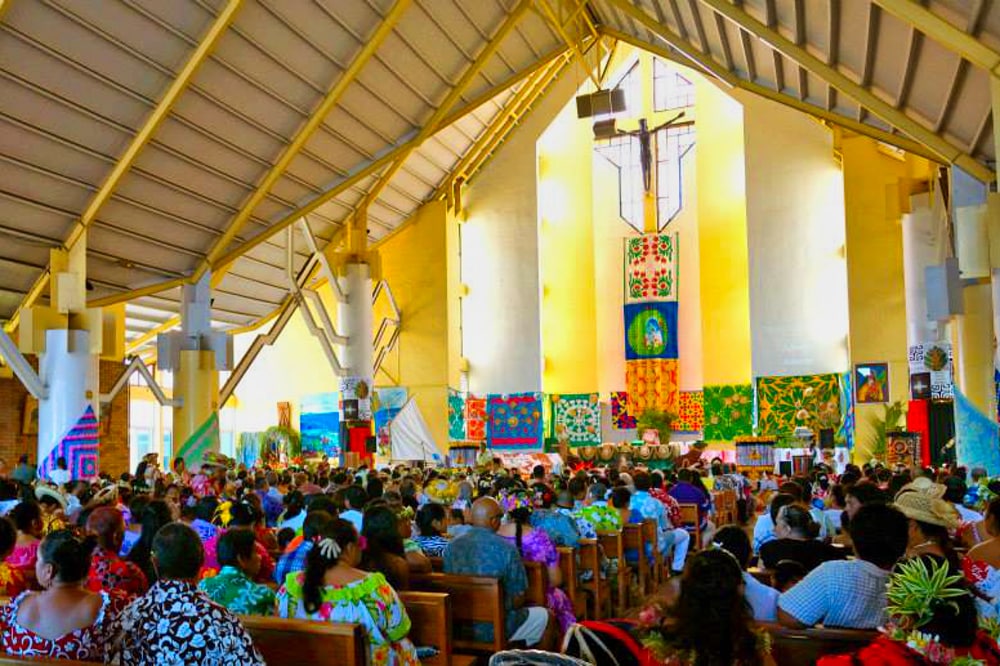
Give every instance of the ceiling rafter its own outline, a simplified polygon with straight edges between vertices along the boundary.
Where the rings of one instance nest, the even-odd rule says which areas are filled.
[[[707,53],[710,52],[710,48],[698,4],[697,0],[688,0],[688,4],[690,9],[695,27],[695,31],[702,51]]]
[[[664,47],[646,42],[635,37],[607,27],[600,28],[602,33],[638,48],[646,50],[658,56],[701,71],[706,71],[733,88],[738,88],[821,119],[832,125],[836,125],[851,131],[900,148],[933,161],[941,161],[940,156],[914,140],[876,128],[822,108],[757,83],[743,79],[725,69],[717,63],[695,53],[694,46],[662,26],[646,24],[649,30],[672,46],[680,55]],[[616,6],[628,0],[607,0]]]
[[[869,3],[866,27],[866,35],[864,57],[860,79],[860,86],[866,89],[870,86],[873,76],[875,60],[877,54],[878,38],[881,15],[879,7],[874,3]],[[859,106],[857,120],[864,121],[868,110],[862,105]]]
[[[434,128],[449,112],[470,83],[498,50],[502,43],[532,5],[532,0],[521,0],[518,4],[507,16],[497,31],[477,57],[476,61],[467,68],[460,79],[451,89],[440,106],[436,110],[408,147],[401,152],[384,171],[359,205],[357,209],[363,212],[377,199],[383,189],[402,166],[411,153],[419,147],[427,137],[438,131]]]
[[[961,57],[956,66],[954,75],[939,116],[935,124],[935,131],[939,132],[948,126],[958,95],[964,84],[968,73],[969,61]],[[966,32],[976,38],[982,28],[986,7],[986,0],[979,0],[977,5],[973,9],[969,16],[966,27]]]
[[[840,43],[840,20],[841,0],[828,0],[828,12],[827,16],[829,29],[828,34],[828,39],[827,64],[833,68],[837,68],[839,63]],[[835,109],[837,104],[837,91],[835,87],[831,85],[827,85],[827,91],[826,106],[827,110],[831,111]]]
[[[722,53],[725,65],[728,71],[734,70],[735,66],[730,43],[725,27],[725,21],[718,13],[712,12],[713,20],[722,48]]]
[[[243,0],[229,0],[224,7],[143,125],[134,136],[132,140],[97,192],[92,198],[70,232],[63,245],[68,249],[72,248],[82,236],[132,165],[142,150],[168,115],[202,64],[215,48],[242,6]],[[48,285],[51,271],[48,267],[37,279],[25,298],[5,326],[7,331],[13,331],[17,326],[21,312],[34,303]],[[5,7],[0,5],[0,16]]]
[[[334,108],[365,65],[391,33],[409,5],[411,0],[397,0],[392,8],[379,24],[370,38],[359,51],[348,67],[341,74],[314,111],[282,153],[226,229],[225,233],[216,241],[191,277],[192,282],[199,280],[204,273],[212,268],[213,262],[223,253],[251,216],[257,205],[266,198],[267,193],[280,178],[292,161],[315,131],[323,124],[328,114]],[[225,272],[220,271],[212,276],[212,287],[217,286]]]
[[[869,89],[858,84],[808,51],[786,38],[777,30],[769,28],[742,10],[732,5],[726,0],[700,0],[735,23],[755,33],[761,39],[793,60],[855,100],[888,123],[924,145],[950,163],[956,164],[981,181],[990,183],[994,178],[993,172],[961,149],[877,96]]]
[[[806,20],[805,15],[804,0],[794,0],[793,6],[794,12],[794,40],[796,44],[802,46],[806,41]],[[800,100],[805,100],[809,97],[807,69],[800,65],[798,67],[798,82],[799,96]]]

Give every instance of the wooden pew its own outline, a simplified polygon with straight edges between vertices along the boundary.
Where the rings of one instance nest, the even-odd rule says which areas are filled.
[[[531,562],[525,561],[524,564],[528,581],[528,589],[525,595],[524,605],[529,606],[536,606],[547,607],[546,594],[548,587],[548,574],[547,567],[543,564],[539,562]]]
[[[432,572],[443,572],[443,557],[428,557],[432,567]]]
[[[645,519],[642,524],[643,536],[645,541],[652,544],[653,559],[650,565],[653,576],[654,589],[659,586],[664,578],[664,563],[662,554],[659,547],[659,530],[656,521],[651,519]]]
[[[4,654],[0,654],[0,666],[23,666],[27,665],[40,666],[94,666],[94,662],[85,662],[81,661],[60,659],[56,660],[38,658],[18,657]]]
[[[412,574],[410,580],[410,587],[414,590],[445,593],[451,597],[452,619],[452,644],[454,649],[493,653],[506,648],[504,597],[502,585],[497,578],[465,576],[437,573],[431,574]],[[474,622],[491,624],[493,628],[493,642],[477,642],[469,633],[469,625]]]
[[[629,581],[634,574],[634,570],[625,559],[622,532],[598,535],[598,540],[606,556],[610,558],[618,558],[617,612],[620,616],[624,614],[629,604]]]
[[[679,504],[682,523],[685,528],[691,535],[691,544],[689,548],[691,552],[701,549],[702,534],[698,504]]]
[[[610,616],[612,611],[612,596],[610,584],[607,580],[600,577],[601,550],[597,539],[583,539],[579,540],[580,566],[582,570],[589,570],[593,572],[593,578],[588,581],[581,581],[580,587],[589,597],[588,601],[593,609],[592,613],[588,610],[588,617],[597,620]]]
[[[636,566],[640,595],[648,594],[651,587],[651,580],[650,562],[646,550],[646,542],[641,524],[626,524],[623,528],[623,547],[626,551],[633,550],[637,551],[638,557]]]
[[[581,620],[585,619],[587,609],[586,596],[580,587],[579,572],[577,567],[576,552],[572,547],[561,546],[557,548],[559,556],[559,564],[562,575],[563,583],[562,587],[573,604],[574,612],[577,618]]]
[[[770,623],[759,623],[772,637],[772,656],[778,666],[791,666],[801,664],[815,664],[820,656],[853,652],[867,645],[879,634],[875,631],[844,629],[829,629],[821,628],[793,629]]]
[[[241,616],[240,620],[248,631],[266,663],[287,666],[364,666],[368,664],[369,642],[361,625],[331,623],[297,619],[291,620],[271,617]]]

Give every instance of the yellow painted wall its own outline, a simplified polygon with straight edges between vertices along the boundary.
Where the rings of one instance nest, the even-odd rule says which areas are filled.
[[[415,399],[440,450],[447,452],[448,433],[447,410],[447,390],[451,379],[452,386],[457,387],[457,293],[456,254],[449,254],[449,248],[456,249],[457,222],[447,213],[444,201],[433,201],[422,206],[404,228],[379,247],[383,277],[389,284],[401,312],[403,324],[396,348],[387,358],[383,366],[389,374],[380,372],[376,378],[376,386],[400,385],[406,387]],[[377,306],[374,320],[377,326],[388,310]]]
[[[848,277],[851,363],[888,362],[890,367],[890,400],[907,402],[909,392],[908,381],[906,319],[901,218],[908,201],[908,194],[927,173],[928,163],[923,158],[907,156],[904,162],[880,152],[877,142],[865,137],[854,135],[841,137],[839,144],[843,159],[847,246],[846,251]],[[881,406],[860,404],[856,408],[856,442],[862,451],[872,433],[871,419],[881,413]]]
[[[703,367],[703,380],[706,385],[745,383],[751,381],[751,352],[745,186],[743,112],[740,104],[700,76],[696,80],[696,113],[699,128],[696,151],[698,233]]]
[[[543,363],[542,390],[548,393],[577,393],[594,391],[598,385],[598,360],[595,282],[595,258],[593,200],[591,193],[593,154],[593,138],[590,121],[576,118],[575,104],[570,101],[538,140],[539,267],[542,285],[541,328]],[[612,353],[606,348],[602,354]]]

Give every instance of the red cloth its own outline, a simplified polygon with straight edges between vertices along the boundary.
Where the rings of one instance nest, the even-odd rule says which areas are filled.
[[[371,426],[364,426],[360,427],[353,427],[349,428],[348,449],[350,452],[358,454],[361,460],[370,464],[373,462],[374,454],[367,451],[367,441],[372,435]]]
[[[929,400],[910,400],[907,412],[907,431],[914,432],[920,434],[920,452],[921,466],[931,466],[930,436],[929,425]]]
[[[856,653],[821,657],[817,663],[818,666],[854,666],[860,664],[867,666],[924,666],[934,663],[908,648],[904,644],[891,640],[885,636],[879,636],[870,644]],[[995,642],[982,632],[980,632],[975,643],[969,648],[962,650],[956,650],[956,656],[969,656],[980,660],[987,666],[997,666],[1000,662],[1000,653]]]

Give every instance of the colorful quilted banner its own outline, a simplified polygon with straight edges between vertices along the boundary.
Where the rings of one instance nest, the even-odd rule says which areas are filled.
[[[378,455],[385,457],[391,457],[391,436],[390,425],[392,421],[400,412],[402,408],[392,407],[383,407],[376,411],[373,416],[376,443],[378,450]]]
[[[598,393],[590,394],[564,394],[551,396],[555,439],[562,441],[566,441],[572,446],[597,445],[601,443],[601,408]]]
[[[542,396],[538,393],[525,393],[506,395],[490,395],[487,400],[487,440],[491,449],[498,450],[518,451],[543,450]]]
[[[678,400],[678,361],[674,359],[652,359],[648,360],[626,360],[626,382],[629,412],[639,419],[645,411],[652,409],[677,414],[679,409]]]
[[[619,430],[632,430],[636,429],[637,425],[635,417],[629,410],[628,403],[628,395],[626,391],[611,392],[610,400],[612,423],[613,428]]]
[[[624,309],[625,353],[627,360],[657,359],[676,359],[678,355],[678,304],[675,302],[663,303],[626,304]]]
[[[702,391],[687,391],[679,393],[677,419],[672,427],[675,432],[700,432],[704,426],[704,407]]]
[[[220,426],[217,412],[213,412],[199,428],[193,433],[188,438],[177,451],[176,456],[182,457],[189,468],[198,468],[204,459],[206,453],[219,450],[220,442]]]
[[[749,436],[753,434],[753,389],[751,385],[739,385],[705,386],[703,391],[704,439],[711,442],[731,441],[740,436]]]
[[[453,389],[449,389],[448,394],[448,409],[449,441],[460,442],[466,440],[466,428],[465,415],[466,411],[464,394]]]
[[[837,433],[838,439],[841,439],[848,449],[853,449],[854,445],[855,423],[855,411],[854,396],[852,384],[852,372],[845,372],[840,377],[840,404],[841,420],[839,432]]]
[[[991,477],[1000,474],[1000,429],[993,417],[982,412],[954,385],[955,441],[957,462],[967,468],[983,467]]]
[[[99,471],[99,441],[98,422],[92,408],[89,404],[80,418],[73,427],[52,450],[40,466],[40,474],[47,479],[50,473],[55,470],[58,458],[65,458],[68,470],[71,474],[73,480],[89,480],[97,476]]]
[[[797,427],[805,427],[817,431],[822,428],[839,428],[841,419],[840,396],[840,379],[838,374],[824,374],[790,377],[760,377],[757,383],[758,415],[758,430],[761,435],[791,436]]]
[[[466,436],[468,441],[478,442],[486,440],[487,436],[487,430],[486,426],[487,416],[487,400],[488,399],[470,394],[466,398]]]
[[[676,301],[678,296],[678,234],[648,234],[636,237],[625,238],[625,304]]]

